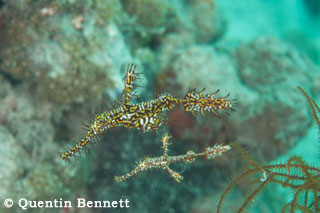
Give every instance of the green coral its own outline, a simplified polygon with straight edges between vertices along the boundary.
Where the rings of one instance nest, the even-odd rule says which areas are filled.
[[[97,16],[105,22],[109,21],[118,16],[121,15],[122,11],[122,9],[121,4],[119,0],[109,0],[105,1],[97,0],[92,4],[94,5],[93,7]]]
[[[6,58],[5,62],[0,64],[1,69],[15,79],[19,79],[34,85],[39,89],[44,92],[47,97],[56,102],[64,103],[83,102],[89,99],[101,100],[104,91],[108,88],[114,85],[115,71],[119,69],[123,62],[121,60],[127,62],[129,55],[120,34],[110,20],[119,13],[120,8],[120,2],[116,1],[94,1],[93,3],[88,1],[62,1],[54,4],[46,2],[39,3],[30,3],[30,5],[24,5],[25,9],[24,13],[15,8],[5,7],[1,10],[1,16],[4,22],[9,22],[13,24],[8,26],[1,33],[0,38],[3,42],[0,45],[0,58]],[[122,56],[118,63],[114,63],[113,58],[115,53]],[[42,13],[44,9],[51,11],[50,15]],[[115,52],[114,45],[123,47]],[[74,22],[77,20],[80,20],[76,27]],[[101,25],[107,26],[101,29]]]
[[[131,15],[136,17],[138,23],[146,27],[153,28],[159,27],[164,24],[168,11],[168,4],[166,0],[151,0],[153,1],[147,0],[124,0],[124,4],[127,12]]]

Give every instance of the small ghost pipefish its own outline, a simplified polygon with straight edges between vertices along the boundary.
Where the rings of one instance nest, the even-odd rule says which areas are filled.
[[[158,98],[145,102],[134,104],[131,100],[133,91],[135,87],[134,82],[138,77],[138,73],[136,73],[136,66],[133,62],[127,65],[126,75],[124,79],[125,85],[123,92],[124,99],[118,108],[103,112],[96,115],[84,136],[73,146],[68,150],[63,153],[60,153],[60,156],[63,160],[68,161],[80,151],[86,148],[86,147],[95,137],[103,134],[106,130],[118,127],[133,128],[144,131],[157,131],[159,127],[166,124],[165,113],[173,109],[178,104],[182,104],[187,112],[191,112],[194,116],[194,112],[200,112],[202,115],[206,111],[217,114],[217,111],[226,110],[234,110],[235,99],[231,100],[226,99],[229,95],[224,97],[216,98],[215,96],[219,91],[219,90],[213,93],[204,95],[203,90],[198,92],[194,89],[190,91],[181,99],[175,98],[171,95],[167,93],[161,94]]]
[[[170,145],[168,142],[171,137],[167,134],[165,134],[162,139],[163,146],[161,147],[163,150],[163,155],[156,157],[144,157],[138,161],[135,169],[128,173],[121,176],[114,176],[114,180],[119,183],[120,182],[125,181],[130,178],[134,178],[139,172],[146,171],[153,169],[161,169],[169,173],[169,174],[175,181],[179,183],[183,180],[183,176],[179,173],[173,170],[169,166],[174,163],[181,162],[186,164],[194,162],[198,158],[204,156],[208,159],[213,159],[221,155],[225,152],[231,149],[231,146],[227,145],[222,145],[217,144],[212,147],[207,147],[204,152],[196,153],[192,150],[190,150],[186,153],[182,155],[172,156],[168,156],[168,146]]]

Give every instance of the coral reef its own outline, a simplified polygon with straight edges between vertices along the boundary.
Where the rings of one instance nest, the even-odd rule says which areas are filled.
[[[270,86],[276,87],[280,87],[280,85],[286,85],[286,87],[291,87],[296,85],[299,83],[306,85],[310,82],[313,82],[313,77],[312,73],[314,73],[316,69],[315,65],[304,55],[297,51],[287,44],[277,39],[269,37],[261,37],[247,44],[240,46],[237,51],[237,62],[239,74],[241,79],[248,87],[257,91],[260,93],[265,92],[268,90],[272,90]],[[288,78],[289,75],[292,78]]]
[[[89,99],[94,99],[101,100],[106,90],[112,88],[116,88],[121,82],[121,78],[118,71],[124,63],[131,60],[131,56],[117,27],[107,19],[105,14],[111,15],[116,12],[107,12],[106,8],[111,11],[116,7],[118,8],[117,4],[109,4],[105,5],[96,1],[92,7],[88,8],[90,4],[89,2],[83,5],[79,3],[69,4],[65,4],[61,7],[48,1],[42,2],[26,2],[22,8],[17,8],[17,5],[4,7],[1,12],[1,18],[4,23],[10,23],[1,28],[1,35],[0,54],[0,58],[7,58],[1,64],[1,68],[4,72],[13,77],[37,85],[38,89],[42,91],[54,101],[66,104],[75,102],[82,103]],[[79,9],[80,11],[85,10],[82,14],[76,14],[76,10],[69,13],[70,7]],[[97,17],[91,15],[91,11],[97,9]],[[24,30],[27,25],[29,30]],[[103,24],[103,28],[99,27]]]
[[[214,42],[220,39],[223,35],[226,29],[226,21],[221,13],[216,8],[215,0],[193,1],[186,0],[170,1],[159,1],[135,0],[131,1],[127,0],[123,0],[123,6],[125,10],[130,18],[120,20],[119,25],[121,30],[126,36],[131,49],[141,48],[141,46],[149,46],[154,49],[162,46],[163,40],[168,36],[178,34],[180,39],[195,43],[197,42],[204,43]]]
[[[223,48],[219,49],[208,46],[193,46],[180,50],[162,74],[162,78],[159,82],[159,88],[165,87],[175,95],[181,91],[195,87],[211,88],[213,89],[226,88],[239,100],[239,111],[228,121],[222,120],[222,124],[209,124],[204,120],[202,125],[186,125],[185,121],[190,119],[174,111],[169,119],[172,123],[171,129],[173,135],[182,139],[192,141],[212,141],[221,140],[217,136],[223,125],[227,125],[230,130],[222,140],[232,141],[236,137],[238,142],[247,145],[256,151],[256,157],[264,161],[274,158],[296,144],[299,138],[304,135],[311,122],[307,115],[306,105],[301,98],[293,89],[297,84],[304,85],[309,85],[309,88],[316,88],[317,68],[307,57],[297,51],[289,45],[279,40],[268,37],[261,37],[247,44],[241,45],[234,51]],[[248,131],[248,129],[255,129],[255,131]],[[270,147],[270,143],[276,145]],[[205,132],[206,138],[202,137]],[[228,94],[222,90],[221,93]]]
[[[14,186],[16,181],[19,177],[23,175],[24,171],[20,166],[23,162],[23,158],[25,154],[21,149],[21,147],[17,145],[17,143],[11,133],[4,127],[0,125],[0,139],[2,143],[1,155],[3,159],[0,167],[1,173],[1,184],[0,199],[2,200],[7,199],[8,195],[15,196],[11,189],[15,187]],[[21,158],[17,157],[20,156]]]
[[[245,141],[246,144],[251,143],[255,140],[259,140],[259,146],[263,152],[257,155],[264,156],[266,160],[270,159],[278,155],[277,152],[285,151],[290,147],[297,143],[299,137],[304,135],[311,121],[307,115],[306,105],[294,89],[296,85],[308,85],[308,89],[316,88],[317,68],[306,56],[300,53],[287,44],[277,39],[266,37],[262,37],[239,47],[236,54],[237,60],[237,66],[241,80],[249,88],[259,94],[259,98],[252,106],[252,110],[242,111],[242,121],[235,125],[237,129],[243,133],[238,141]],[[269,153],[265,151],[271,148],[270,143],[274,144],[277,148]],[[238,128],[250,129],[255,128],[255,132],[244,131]],[[253,146],[257,147],[258,143]],[[252,142],[250,142],[254,138]]]
[[[125,8],[128,13],[129,14],[135,17],[137,22],[143,26],[151,28],[158,28],[165,23],[166,17],[168,13],[168,3],[167,1],[157,0],[152,1],[146,0],[127,0],[129,1],[124,1]],[[152,11],[151,13],[149,12]]]
[[[78,189],[77,188],[89,180],[83,168],[89,166],[85,164],[69,168],[53,158],[59,150],[59,146],[55,139],[55,134],[54,123],[51,119],[55,115],[57,120],[60,113],[58,107],[39,94],[30,97],[29,91],[25,86],[18,83],[13,84],[1,75],[0,80],[1,101],[0,108],[0,116],[1,120],[0,131],[0,140],[2,145],[1,152],[1,187],[2,191],[0,196],[3,201],[9,197],[16,201],[23,197],[36,200],[51,199],[55,196],[71,199],[76,198],[73,192],[78,191],[86,195],[86,192]],[[14,211],[19,211],[18,206],[14,206]],[[72,184],[65,184],[69,180],[73,180]]]
[[[196,31],[196,41],[200,43],[206,43],[210,41],[215,41],[219,39],[222,35],[226,29],[226,22],[222,16],[217,10],[215,0],[189,0],[188,3],[188,9],[195,27]]]
[[[189,165],[182,162],[170,164],[170,168],[184,177],[184,181],[178,184],[168,175],[157,169],[139,173],[133,181],[126,181],[116,184],[114,180],[114,174],[125,174],[133,169],[133,163],[142,156],[152,159],[156,156],[163,156],[163,149],[159,149],[161,134],[168,133],[174,138],[169,150],[170,156],[178,156],[191,150],[198,154],[215,144],[235,142],[247,148],[258,165],[267,165],[267,161],[291,150],[305,134],[311,123],[305,101],[296,91],[296,85],[302,85],[313,98],[319,94],[319,24],[317,12],[308,12],[303,4],[316,5],[314,1],[298,1],[294,4],[286,0],[268,2],[252,0],[247,1],[183,0],[170,1],[124,0],[41,0],[1,0],[0,5],[0,95],[1,188],[0,193],[2,200],[10,196],[15,202],[22,197],[38,200],[60,198],[71,200],[81,197],[93,200],[108,200],[129,199],[132,206],[128,211],[139,212],[190,212],[211,211],[217,202],[212,201],[223,192],[226,179],[235,174],[242,165],[232,150],[221,156],[218,161],[198,160]],[[130,103],[134,106],[147,107],[140,103],[159,99],[161,93],[167,92],[181,101],[173,110],[167,110],[168,120],[155,132],[149,131],[141,132],[142,128],[113,128],[101,136],[94,152],[79,157],[75,163],[66,164],[58,158],[59,151],[70,150],[69,144],[76,144],[81,140],[76,137],[87,134],[81,130],[82,122],[118,106],[112,102],[119,97],[125,85],[122,79],[125,74],[125,66],[131,62],[136,62],[142,79],[136,89],[140,97],[133,97]],[[193,111],[208,103],[209,98],[204,93],[212,94],[219,89],[221,98],[231,92],[231,98],[238,98],[237,112],[227,118],[227,111],[208,112],[194,118]],[[262,212],[277,212],[287,195],[272,201],[274,191],[269,191],[262,201],[258,199],[252,206]],[[239,195],[248,188],[248,182],[240,183],[240,188],[234,196]],[[1,206],[1,212],[22,211],[17,205],[10,209]],[[187,93],[184,101],[200,107],[189,107],[181,103]],[[231,201],[236,206],[236,198],[227,196],[225,202]],[[91,116],[88,112],[101,105]],[[192,96],[197,96],[200,101],[195,103]],[[112,213],[123,209],[110,209]]]

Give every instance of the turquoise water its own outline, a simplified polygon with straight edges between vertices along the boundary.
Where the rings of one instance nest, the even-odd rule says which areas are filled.
[[[247,151],[252,159],[250,169],[261,168],[234,186],[224,199],[220,212],[237,212],[259,184],[267,183],[273,177],[280,177],[278,183],[273,181],[253,199],[244,212],[280,212],[287,203],[293,200],[295,191],[285,187],[285,173],[291,177],[304,176],[298,181],[290,180],[291,186],[298,186],[309,175],[313,177],[310,181],[317,180],[319,172],[319,139],[317,127],[306,99],[297,86],[301,86],[316,103],[320,103],[320,3],[316,0],[255,0],[239,1],[197,0],[89,0],[0,0],[0,190],[1,212],[120,212],[217,212],[218,202],[231,180],[236,178],[249,163],[242,159],[232,143],[236,142]],[[301,156],[310,170],[302,171],[297,167],[289,172],[285,168],[269,171],[265,166],[285,163],[293,155]],[[314,197],[319,197],[319,186],[315,184],[316,196],[309,192],[306,208],[315,213]],[[305,191],[301,190],[296,202],[304,206]]]

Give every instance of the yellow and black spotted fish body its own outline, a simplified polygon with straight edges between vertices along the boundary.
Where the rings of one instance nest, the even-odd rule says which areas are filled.
[[[214,96],[220,91],[218,90],[214,93],[203,95],[203,90],[197,93],[195,89],[194,89],[190,91],[189,91],[181,101],[181,102],[184,106],[184,107],[187,112],[191,112],[194,115],[195,112],[199,112],[204,115],[204,112],[210,112],[216,114],[220,110],[233,110],[234,112],[235,99],[231,100],[226,99],[229,95],[229,94],[224,97],[220,97],[218,98]]]

